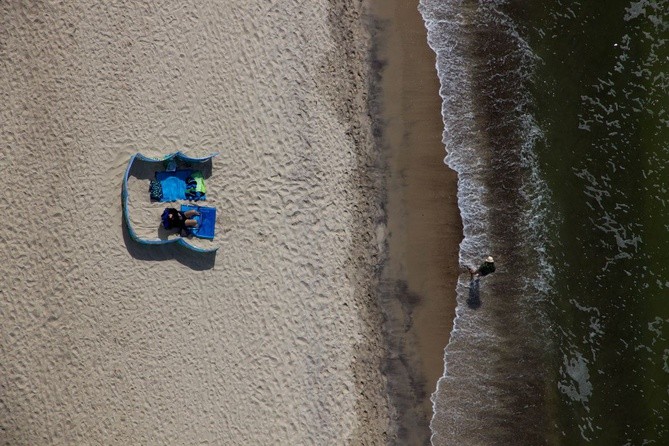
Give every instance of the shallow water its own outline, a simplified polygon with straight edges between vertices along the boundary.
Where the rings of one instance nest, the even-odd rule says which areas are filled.
[[[460,254],[462,264],[475,265],[488,253],[497,257],[497,273],[480,281],[479,304],[472,305],[468,277],[462,276],[458,286],[458,309],[452,338],[445,355],[446,372],[433,396],[435,415],[432,422],[433,444],[591,444],[606,445],[667,444],[669,435],[664,420],[669,414],[669,317],[667,261],[669,257],[667,173],[669,118],[666,111],[669,27],[668,2],[616,1],[598,4],[552,1],[531,3],[423,0],[420,7],[428,29],[429,43],[437,54],[445,129],[446,163],[459,173],[459,200],[465,235]]]

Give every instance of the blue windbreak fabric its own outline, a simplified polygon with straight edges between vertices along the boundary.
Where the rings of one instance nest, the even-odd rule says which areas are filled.
[[[121,196],[123,208],[123,216],[126,228],[131,239],[138,243],[145,245],[159,245],[174,244],[181,245],[193,251],[205,253],[213,253],[217,251],[219,247],[203,248],[190,244],[187,237],[177,237],[165,239],[157,236],[152,238],[143,237],[138,234],[133,226],[130,218],[129,203],[130,195],[128,185],[128,177],[130,176],[136,161],[155,164],[156,168],[154,171],[164,167],[166,162],[173,160],[206,166],[211,170],[211,159],[218,155],[218,151],[209,155],[204,157],[190,157],[181,152],[174,152],[164,156],[155,158],[148,157],[138,153],[131,156],[123,179]],[[201,237],[210,239],[213,238],[215,223],[215,212],[211,221],[214,226],[210,227],[210,223],[207,222],[202,226],[211,229],[199,231]]]

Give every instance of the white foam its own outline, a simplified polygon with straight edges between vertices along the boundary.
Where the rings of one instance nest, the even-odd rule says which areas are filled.
[[[491,203],[486,178],[490,173],[488,166],[485,128],[477,121],[474,84],[471,70],[476,61],[472,59],[468,49],[468,41],[472,36],[472,24],[475,15],[481,13],[464,1],[421,0],[419,8],[428,31],[428,43],[437,55],[436,69],[441,83],[442,113],[444,125],[443,142],[447,153],[443,162],[458,173],[458,202],[463,223],[463,240],[460,246],[459,258],[462,265],[476,265],[483,254],[490,253],[496,242],[490,238],[491,211],[495,203]],[[493,327],[494,316],[490,312],[469,310],[466,305],[468,289],[467,277],[462,277],[457,286],[457,307],[450,341],[444,351],[444,373],[431,397],[434,416],[431,424],[433,444],[441,444],[440,438],[447,438],[460,444],[468,444],[457,431],[462,428],[468,415],[453,404],[444,403],[444,392],[448,389],[450,402],[460,401],[464,405],[473,403],[467,392],[480,392],[481,385],[469,382],[466,371],[471,369],[463,359],[478,354],[478,364],[486,360],[480,358],[482,352],[464,351],[478,346],[484,349],[495,344],[497,336]],[[522,144],[519,155],[524,178],[521,194],[525,202],[525,210],[515,223],[522,226],[528,244],[535,248],[537,276],[528,277],[524,284],[523,299],[536,300],[550,291],[553,272],[544,247],[547,222],[546,203],[550,201],[550,192],[542,179],[534,150],[536,145],[543,137],[542,132],[526,109],[530,101],[529,95],[516,107],[522,114],[517,124],[520,128]],[[488,9],[513,37],[520,51],[519,75],[527,79],[536,60],[527,43],[517,34],[509,20],[492,3],[479,7]],[[437,418],[445,416],[457,421],[448,422],[448,432],[440,432],[435,423]],[[496,405],[494,395],[479,395],[477,404]],[[458,387],[448,383],[455,380],[460,380]],[[485,370],[472,371],[480,376]],[[494,393],[494,386],[487,389]],[[466,441],[477,441],[473,438]]]

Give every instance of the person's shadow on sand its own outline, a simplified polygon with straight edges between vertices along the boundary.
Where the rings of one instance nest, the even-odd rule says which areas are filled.
[[[469,308],[474,309],[478,309],[482,303],[480,297],[480,279],[474,279],[470,281],[469,288],[469,293],[468,298],[466,302]]]

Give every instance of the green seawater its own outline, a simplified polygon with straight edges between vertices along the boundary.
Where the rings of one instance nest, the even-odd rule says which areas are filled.
[[[548,383],[554,415],[550,429],[557,434],[551,443],[569,445],[669,445],[669,1],[607,1],[571,2],[565,1],[511,2],[503,7],[537,58],[532,80],[533,114],[544,136],[536,147],[541,173],[551,193],[547,253],[554,272],[546,312],[554,345],[553,380]]]

